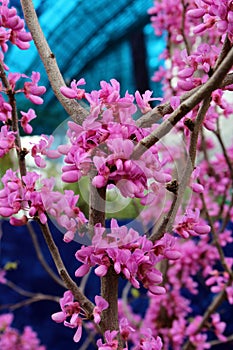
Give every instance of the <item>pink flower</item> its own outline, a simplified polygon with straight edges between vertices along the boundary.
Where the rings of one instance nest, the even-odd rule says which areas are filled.
[[[3,125],[0,130],[0,158],[1,158],[6,154],[13,148],[15,147],[15,132],[9,130],[9,128],[7,125]]]
[[[49,149],[51,146],[54,140],[54,138],[52,135],[49,137],[45,135],[42,134],[38,144],[34,144],[34,145],[31,150],[31,154],[34,159],[35,163],[38,167],[44,168],[46,165],[45,159],[41,157],[41,155],[45,155],[50,158],[53,159],[59,158],[60,157],[60,153],[56,150],[53,150]]]
[[[135,96],[137,104],[140,109],[142,113],[146,113],[150,111],[152,109],[149,103],[150,101],[157,100],[157,98],[153,98],[150,96],[154,93],[152,92],[154,91],[146,90],[144,94],[141,95],[138,90],[135,92]]]
[[[224,331],[226,327],[226,323],[220,321],[220,315],[217,313],[211,315],[212,320],[212,324],[214,328],[214,331],[218,339],[223,342],[227,340],[227,338],[222,334]]]
[[[152,336],[151,331],[149,328],[147,330],[146,328],[141,336],[140,342],[141,343],[135,346],[137,347],[134,347],[134,350],[162,350],[163,344],[161,339],[158,335],[156,338]]]
[[[12,109],[11,105],[9,103],[5,102],[5,101],[2,96],[2,94],[0,94],[0,121],[5,122],[6,122],[12,119],[12,114],[11,116]]]
[[[128,337],[129,337],[130,333],[135,332],[135,329],[131,327],[128,320],[125,317],[121,319],[119,323],[120,333],[122,337],[125,340],[123,341],[127,341]]]
[[[232,285],[227,287],[226,290],[227,298],[230,304],[232,305],[233,303],[233,283]]]
[[[85,79],[82,78],[76,82],[76,80],[73,80],[71,83],[71,88],[66,87],[61,87],[60,90],[62,94],[66,97],[71,99],[75,98],[79,100],[84,98],[85,94],[85,90],[83,89],[78,88],[78,86],[86,84]]]
[[[32,127],[29,123],[29,122],[37,117],[35,111],[33,109],[29,109],[28,112],[26,112],[20,111],[20,112],[22,116],[21,121],[21,125],[25,133],[30,134],[32,133]]]
[[[11,326],[14,316],[10,313],[0,315],[0,327],[1,331],[0,338],[0,349],[5,350],[17,349],[24,350],[46,350],[46,348],[41,345],[36,333],[32,329],[30,326],[25,326],[22,334],[16,329]]]
[[[16,172],[14,172],[10,169],[8,169],[5,174],[2,178],[2,182],[4,186],[0,191],[0,215],[4,217],[9,217],[19,212],[21,208],[22,200],[22,184],[19,178],[17,177]]]
[[[38,72],[32,72],[32,74],[30,78],[31,79],[31,82],[26,82],[24,83],[24,87],[22,91],[24,92],[26,98],[27,98],[33,103],[39,105],[43,103],[43,99],[40,96],[44,94],[46,92],[46,88],[43,86],[38,86],[38,83],[40,79],[40,73]],[[24,76],[27,78],[29,78],[30,77]]]
[[[60,299],[60,304],[62,311],[56,313],[51,316],[54,321],[59,323],[64,322],[65,327],[73,328],[77,328],[76,332],[73,338],[74,341],[78,343],[81,338],[82,332],[82,320],[79,315],[81,310],[82,310],[79,303],[78,302],[74,302],[74,298],[72,292],[67,290],[64,294],[63,298]],[[67,318],[69,318],[69,321],[66,321]]]
[[[187,209],[184,215],[182,216],[177,216],[176,221],[174,228],[175,232],[176,232],[184,238],[188,238],[190,235],[193,236],[197,236],[200,234],[206,234],[210,232],[210,226],[203,222],[199,219],[200,213],[199,209],[197,207],[194,212],[194,210]]]
[[[113,331],[107,330],[106,332],[105,330],[104,336],[106,341],[103,345],[103,343],[101,339],[98,339],[96,345],[98,346],[98,350],[117,350],[118,348],[118,341],[115,339],[118,333],[118,331]]]
[[[29,43],[32,39],[31,34],[27,32],[26,32],[24,27],[25,25],[24,20],[19,17],[15,8],[14,7],[8,8],[9,1],[4,0],[6,1],[2,1],[1,10],[1,20],[2,32],[4,27],[5,31],[5,36],[3,35],[4,31],[0,37],[4,37],[3,43],[1,44],[3,52],[6,52],[8,48],[7,41],[10,40],[12,44],[17,45],[20,49],[24,50],[29,48]]]
[[[96,306],[95,306],[93,311],[94,319],[95,323],[99,324],[101,320],[101,318],[100,316],[103,310],[107,309],[109,306],[108,302],[103,298],[100,296],[95,296],[95,300]]]

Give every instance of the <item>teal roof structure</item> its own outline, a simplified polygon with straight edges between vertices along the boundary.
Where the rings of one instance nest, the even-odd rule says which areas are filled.
[[[33,0],[38,15],[39,21],[53,53],[54,53],[60,69],[67,84],[73,79],[85,78],[87,83],[85,87],[87,91],[99,88],[99,81],[104,80],[108,81],[113,77],[121,83],[122,93],[127,90],[132,93],[138,89],[143,91],[147,88],[158,91],[161,97],[159,85],[152,84],[150,77],[158,67],[159,61],[158,57],[164,46],[164,38],[156,38],[150,25],[150,21],[147,11],[153,4],[153,0],[119,0],[115,1],[105,0],[74,0],[70,1],[60,0],[53,1],[49,0]],[[41,75],[41,84],[46,86],[47,90],[44,104],[35,109],[41,117],[33,123],[35,133],[40,133],[44,127],[45,121],[47,133],[51,132],[57,125],[68,116],[56,100],[52,92],[43,67],[33,42],[30,49],[24,52],[15,47],[11,47],[6,57],[7,64],[16,72],[21,72],[30,76],[32,71],[39,71]],[[20,10],[20,0],[10,1],[16,8]],[[142,87],[136,76],[141,74]],[[137,59],[139,68],[135,71],[135,63]],[[19,103],[26,104],[21,99]]]

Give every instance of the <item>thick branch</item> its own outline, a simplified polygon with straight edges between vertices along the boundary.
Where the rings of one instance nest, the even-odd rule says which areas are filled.
[[[118,281],[119,277],[114,270],[113,266],[110,266],[106,275],[101,278],[101,295],[104,299],[108,301],[109,305],[107,309],[103,311],[100,326],[102,331],[104,332],[107,330],[119,330],[118,315]],[[94,226],[97,224],[101,224],[101,226],[105,227],[105,211],[106,191],[106,187],[101,188],[97,189],[90,183],[93,177],[92,175],[90,180],[89,219],[89,230],[91,234],[93,234]],[[119,335],[118,340],[121,345],[121,339]]]
[[[40,56],[43,63],[51,85],[55,95],[71,118],[78,123],[81,124],[88,114],[88,112],[78,103],[72,99],[68,99],[60,93],[60,88],[66,85],[60,71],[55,58],[54,54],[53,54],[43,33],[38,20],[33,4],[31,0],[21,0],[21,5],[24,13],[24,17]]]

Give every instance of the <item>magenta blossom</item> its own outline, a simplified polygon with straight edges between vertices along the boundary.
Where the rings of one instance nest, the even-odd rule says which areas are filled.
[[[10,313],[0,315],[0,349],[3,350],[29,350],[27,349],[34,350],[46,350],[45,346],[41,345],[36,333],[32,329],[30,326],[25,326],[23,332],[21,333],[16,329],[11,326],[14,316]]]
[[[20,111],[20,112],[22,116],[21,121],[21,125],[25,133],[30,134],[31,134],[33,130],[31,124],[30,126],[29,122],[37,117],[35,111],[33,109],[29,109],[28,112],[26,112]]]
[[[65,86],[60,88],[61,93],[66,97],[71,99],[75,98],[79,100],[84,98],[85,94],[85,90],[83,89],[78,88],[78,86],[86,84],[85,79],[82,78],[76,82],[76,80],[73,80],[71,83],[71,88],[69,88]]]
[[[15,147],[15,132],[9,130],[9,128],[7,125],[3,125],[0,130],[0,158],[1,158],[6,154],[13,148]]]
[[[8,46],[7,41],[10,40],[12,44],[18,46],[21,50],[25,50],[29,48],[30,44],[29,43],[32,39],[31,34],[25,31],[25,24],[24,20],[20,18],[17,14],[17,10],[13,7],[9,8],[9,1],[7,0],[2,1],[0,12],[1,12],[1,18],[0,22],[1,26],[1,39],[0,44],[4,53],[8,50]]]
[[[147,90],[146,90],[144,94],[141,95],[138,90],[135,93],[135,97],[137,104],[140,109],[142,113],[146,113],[150,111],[152,109],[149,103],[151,101],[158,100],[162,100],[158,98],[152,98],[153,91]]]
[[[36,165],[41,168],[45,168],[46,164],[46,163],[42,155],[52,159],[56,159],[60,157],[60,153],[56,150],[51,150],[50,148],[54,140],[54,138],[52,135],[49,137],[45,135],[42,134],[38,144],[34,144],[31,150],[31,154],[34,159]]]
[[[28,78],[32,80],[30,82],[26,82],[24,83],[24,87],[22,91],[24,92],[26,98],[27,98],[33,103],[39,105],[43,103],[43,99],[40,96],[44,94],[46,90],[47,89],[43,86],[38,86],[38,83],[40,79],[40,73],[38,72],[32,72],[32,73],[31,77],[24,76],[26,77],[24,78]]]
[[[94,322],[98,324],[100,323],[101,319],[101,315],[102,311],[107,309],[109,306],[108,302],[102,297],[97,295],[95,296],[95,300],[96,306],[94,308],[93,312],[94,318]]]
[[[79,316],[80,312],[83,312],[78,302],[74,302],[74,298],[72,292],[67,290],[64,294],[63,298],[60,299],[60,304],[62,311],[60,312],[55,313],[51,316],[54,321],[59,323],[64,322],[65,327],[73,328],[77,328],[76,332],[73,338],[74,341],[78,343],[81,338],[82,334],[82,318]],[[67,321],[67,318],[69,318],[69,321]]]
[[[119,340],[115,339],[118,333],[118,331],[113,331],[107,330],[106,332],[105,330],[104,336],[106,341],[104,344],[101,339],[98,339],[96,345],[98,346],[98,350],[117,350],[118,348],[118,341]]]
[[[210,232],[210,226],[208,225],[203,221],[199,218],[200,214],[200,212],[198,208],[196,208],[195,211],[188,209],[186,211],[184,215],[183,216],[179,216],[176,218],[176,222],[174,227],[174,231],[184,238],[188,238],[190,236],[197,236],[201,234],[206,234]]]
[[[125,226],[119,227],[114,219],[111,222],[111,232],[105,235],[105,229],[99,225],[95,225],[95,233],[92,242],[92,246],[87,247],[83,246],[76,254],[76,258],[83,263],[76,271],[75,274],[78,277],[85,275],[89,270],[91,266],[98,266],[95,270],[96,275],[101,276],[105,276],[110,266],[113,265],[114,269],[117,274],[121,274],[130,281],[134,288],[140,288],[139,280],[152,294],[161,294],[165,293],[165,288],[159,285],[162,281],[162,274],[154,266],[167,255],[171,259],[179,259],[179,252],[176,252],[172,238],[168,240],[168,236],[160,242],[161,246],[159,249],[159,241],[154,245],[146,236],[140,237],[138,233],[132,229],[128,230]]]

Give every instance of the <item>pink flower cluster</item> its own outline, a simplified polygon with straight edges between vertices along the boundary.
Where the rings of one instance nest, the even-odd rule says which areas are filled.
[[[54,322],[60,323],[64,322],[65,326],[73,329],[77,329],[73,338],[74,342],[79,342],[81,338],[82,334],[82,322],[86,319],[86,315],[84,311],[80,306],[79,302],[74,301],[74,297],[71,291],[66,291],[63,296],[60,300],[61,311],[54,314],[51,316]],[[99,324],[101,320],[101,315],[102,311],[108,308],[109,305],[102,296],[95,296],[95,301],[96,305],[93,311],[94,323]]]
[[[221,49],[221,45],[227,34],[230,40],[232,40],[232,6],[231,1],[225,0],[213,0],[215,1],[203,0],[179,1],[174,5],[170,0],[159,0],[154,2],[154,6],[148,11],[151,16],[152,25],[157,35],[162,35],[166,30],[168,34],[167,47],[161,55],[161,58],[168,62],[168,68],[165,70],[162,66],[154,75],[152,80],[157,81],[163,80],[163,88],[165,101],[178,96],[206,82],[211,74]],[[205,127],[210,130],[215,130],[216,126],[216,121],[220,115],[227,117],[232,113],[232,107],[229,101],[225,100],[222,89],[220,94],[216,91],[212,95],[211,105],[206,114],[204,124]],[[177,124],[176,129],[180,131],[185,129],[187,135],[190,132],[184,122],[188,119],[195,120],[199,108],[195,108],[183,119]],[[215,94],[222,95],[216,99]],[[224,89],[232,89],[231,85]],[[200,44],[200,36],[203,40]],[[212,29],[217,27],[217,31]]]
[[[9,73],[8,76],[9,83],[11,87],[12,91],[14,91],[14,93],[24,93],[25,97],[30,100],[33,104],[39,105],[43,103],[43,99],[39,96],[41,96],[46,92],[46,88],[43,86],[38,86],[38,85],[40,78],[40,74],[39,72],[35,72],[33,71],[30,77],[24,74],[16,73]],[[23,88],[19,88],[17,87],[17,83],[21,78],[25,79],[29,79],[31,81],[27,81],[23,83]],[[1,91],[6,92],[4,88],[2,88]]]
[[[127,317],[130,322],[130,326],[134,328],[135,332],[130,332],[128,338],[137,347],[143,334],[150,329],[154,338],[161,337],[163,344],[163,349],[167,350],[171,348],[175,350],[180,350],[186,338],[192,339],[192,343],[201,349],[209,346],[205,327],[197,332],[197,328],[202,320],[201,316],[195,316],[192,321],[188,321],[192,312],[190,299],[185,291],[192,294],[198,294],[199,290],[199,286],[195,277],[201,273],[204,278],[209,277],[210,266],[215,266],[220,257],[215,246],[210,245],[210,239],[207,235],[203,235],[197,240],[186,240],[184,241],[178,240],[177,245],[182,253],[180,258],[174,262],[170,260],[168,263],[165,286],[166,290],[166,294],[154,295],[149,293],[149,304],[142,322],[141,317],[133,312],[129,305],[125,304],[125,300],[121,300],[119,305],[120,319]],[[221,321],[219,314],[213,314],[210,319],[210,328],[220,340],[224,340],[225,323]]]
[[[13,319],[13,314],[9,313],[0,315],[0,349],[3,350],[29,350],[27,349],[34,350],[46,350],[45,346],[41,345],[36,333],[35,333],[30,326],[26,326],[21,335],[18,330],[10,326],[12,325]]]
[[[37,189],[37,183],[41,176],[34,172],[29,172],[21,179],[16,175],[18,174],[10,169],[8,169],[2,180],[4,188],[0,190],[0,215],[4,217],[10,217],[10,222],[14,225],[22,225],[26,223],[29,218],[38,218],[43,225],[47,222],[47,214],[51,215],[58,220],[58,223],[67,230],[63,240],[67,241],[72,240],[77,230],[77,229],[87,221],[83,213],[76,206],[79,196],[74,196],[73,190],[67,191],[63,194],[57,191],[53,191],[54,183],[55,183],[54,179],[45,179],[41,180],[41,187]],[[14,214],[20,214],[22,210],[23,212],[21,219],[15,217]],[[28,213],[26,217],[25,212]]]
[[[195,35],[206,31],[207,30],[213,30],[213,26],[216,26],[218,33],[222,35],[227,33],[230,39],[233,40],[233,8],[231,0],[213,0],[215,1],[207,0],[195,0],[194,3],[195,8],[192,9],[187,12],[187,15],[193,18],[202,19],[202,23],[196,26],[193,31]]]
[[[1,93],[0,95],[0,120],[1,122],[5,122],[9,120],[11,120],[11,116],[12,108],[10,104],[5,101]],[[0,85],[0,90],[2,90],[1,83]]]
[[[29,49],[29,43],[32,39],[31,34],[25,31],[25,24],[24,20],[20,18],[17,14],[17,10],[13,7],[8,8],[9,0],[2,0],[0,7],[0,35],[1,39],[0,40],[0,45],[4,54],[8,49],[7,41],[9,41],[13,44],[17,46],[22,50]]]
[[[207,334],[205,334],[198,332],[198,327],[202,320],[202,316],[197,315],[194,319],[190,325],[188,326],[186,331],[188,336],[192,342],[192,344],[196,346],[198,350],[199,349],[208,349],[212,346],[207,342]],[[223,333],[226,327],[226,323],[225,322],[221,322],[219,313],[215,313],[211,315],[211,319],[210,320],[213,331],[219,340],[224,343],[227,339],[222,333]]]
[[[78,343],[81,338],[82,334],[82,321],[81,314],[85,315],[84,311],[81,308],[79,303],[78,302],[74,302],[74,298],[72,293],[70,292],[72,291],[66,291],[64,294],[63,298],[60,299],[60,303],[61,309],[62,311],[55,313],[52,316],[53,321],[60,323],[63,321],[65,326],[74,329],[78,328],[77,329],[73,338],[74,341]],[[69,321],[67,321],[67,318],[69,318]]]
[[[16,73],[9,73],[7,77],[12,90],[12,94],[23,93],[27,99],[28,99],[33,103],[38,105],[43,103],[43,100],[41,96],[45,93],[46,89],[44,86],[37,86],[40,79],[40,74],[37,72],[33,72],[30,78],[24,74]],[[0,83],[0,93],[1,91],[0,100],[0,121],[8,125],[8,133],[11,138],[10,126],[12,121],[12,107],[9,103],[4,100],[3,94],[7,94],[6,88]],[[32,133],[32,127],[29,123],[36,118],[36,114],[34,110],[30,108],[28,112],[20,111],[22,117],[20,121],[22,127],[25,133],[29,134]],[[23,87],[21,88],[16,87],[17,83],[21,78],[32,80],[24,82]]]
[[[200,218],[200,212],[198,208],[196,208],[194,212],[193,210],[189,209],[188,208],[183,216],[177,216],[175,221],[174,230],[177,233],[182,237],[184,238],[188,238],[190,236],[198,236],[201,234],[208,234],[210,231],[210,227],[204,220]]]
[[[119,344],[117,339],[116,338],[119,332],[114,330],[114,331],[107,330],[104,334],[104,336],[106,341],[104,344],[101,339],[98,339],[96,345],[98,346],[98,350],[117,350]],[[127,350],[127,348],[123,349],[121,350]]]
[[[86,98],[90,104],[90,114],[80,126],[73,122],[68,123],[69,129],[67,134],[72,144],[59,146],[58,151],[65,156],[65,165],[62,170],[63,171],[62,180],[66,182],[76,182],[83,176],[87,175],[91,170],[96,174],[93,179],[93,185],[98,188],[103,187],[109,184],[113,184],[118,187],[124,197],[136,197],[141,198],[147,196],[147,191],[154,191],[157,186],[148,186],[147,180],[152,179],[157,182],[164,183],[171,180],[171,176],[163,170],[158,155],[158,151],[156,147],[151,147],[150,150],[146,151],[140,159],[136,160],[131,157],[133,152],[135,143],[139,142],[150,131],[141,129],[136,126],[132,116],[136,112],[136,107],[133,103],[134,97],[126,93],[125,97],[121,98],[119,93],[120,85],[116,80],[112,79],[110,84],[106,82],[102,81],[100,91],[94,91],[90,94],[85,93]],[[145,111],[151,108],[148,102],[154,99],[150,97],[152,92],[147,91],[143,96],[136,92],[136,100],[140,108]],[[71,88],[64,87],[60,90],[65,96],[78,98],[81,93],[77,87],[78,84],[82,84],[85,82],[81,81],[71,84]]]
[[[194,52],[192,50],[192,54],[188,55],[187,50],[181,51],[181,57],[183,64],[186,63],[186,67],[180,70],[178,74],[179,81],[178,82],[178,88],[179,88],[185,91],[191,90],[193,88],[204,83],[208,80],[208,74],[210,71],[211,67],[213,67],[219,54],[219,49],[214,45],[210,46],[209,44],[205,43],[201,43]]]
[[[205,283],[206,283],[207,286],[211,286],[211,291],[214,293],[218,293],[226,289],[226,293],[229,304],[233,304],[233,283],[230,279],[229,273],[225,271],[219,271],[215,269],[214,269],[210,271],[210,274]],[[228,263],[229,269],[232,269],[233,263],[233,258],[225,258]]]
[[[219,205],[214,198],[224,199],[223,212],[224,215],[229,211],[230,218],[233,219],[233,211],[230,205],[231,197],[231,193],[225,190],[231,187],[231,176],[229,168],[225,158],[223,154],[219,153],[215,153],[214,157],[207,162],[204,160],[199,164],[198,171],[198,177],[199,183],[204,189],[204,193],[206,205],[211,216],[217,216],[219,213]],[[192,198],[192,208],[199,208],[199,210],[202,210],[202,203],[198,194],[194,194]],[[233,160],[233,146],[227,148],[228,157],[231,163]],[[220,228],[216,225],[217,230]]]
[[[172,35],[171,39],[178,44],[182,41],[182,37],[180,36],[181,32],[182,14],[182,4],[180,1],[176,1],[176,3],[172,2],[172,0],[161,0],[159,1],[154,1],[154,7],[150,8],[148,12],[151,18],[152,25],[155,31],[155,34],[159,36],[162,35],[165,30],[172,33],[170,34]]]
[[[124,278],[128,279],[135,288],[140,288],[139,280],[152,294],[161,294],[165,293],[165,288],[159,285],[162,283],[162,274],[156,269],[155,265],[164,258],[175,260],[180,258],[180,254],[175,247],[175,241],[172,236],[166,235],[159,241],[154,244],[144,236],[140,237],[138,233],[130,227],[129,231],[126,226],[119,227],[116,220],[112,219],[111,224],[111,231],[107,235],[104,228],[96,224],[94,229],[95,233],[92,242],[92,246],[87,247],[83,246],[76,254],[76,258],[83,263],[76,271],[76,277],[84,276],[92,266],[99,265],[95,270],[96,275],[101,276],[105,276],[111,264],[117,274],[121,274]]]
[[[60,153],[56,150],[54,150],[50,149],[54,140],[54,138],[51,134],[49,137],[43,134],[42,134],[38,144],[33,144],[32,148],[31,149],[31,154],[34,159],[35,164],[40,168],[45,168],[46,166],[46,162],[43,156],[46,156],[51,159],[56,159],[60,157]]]

